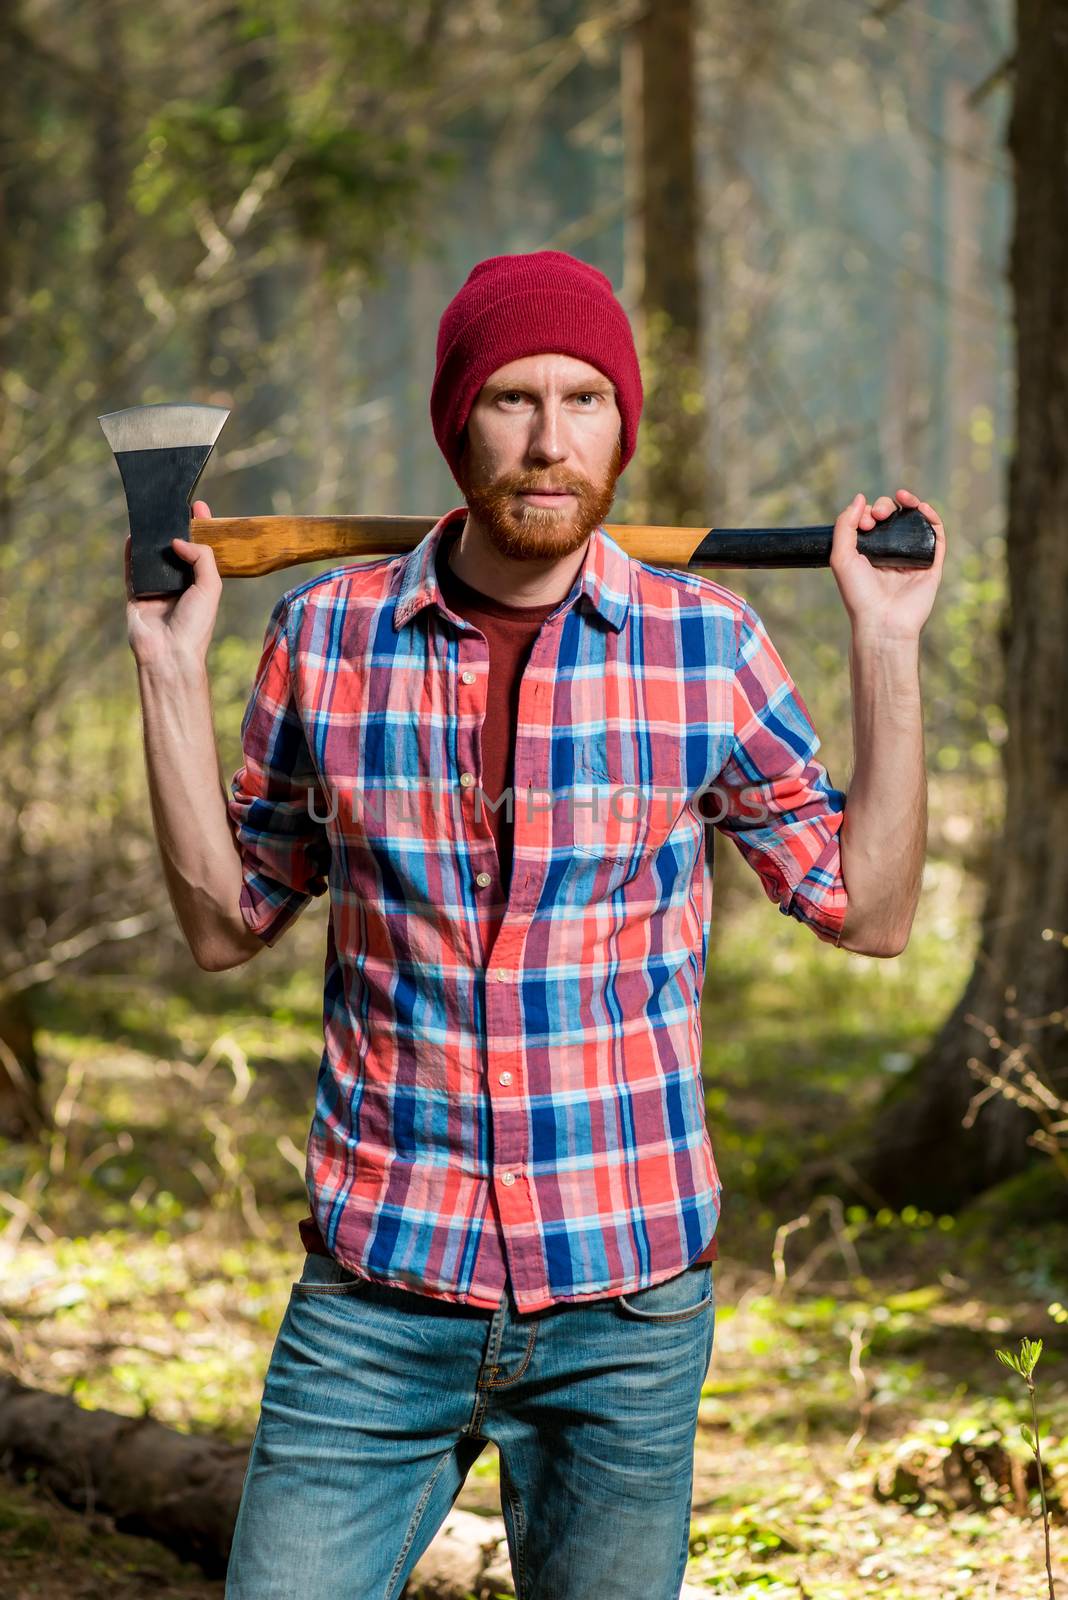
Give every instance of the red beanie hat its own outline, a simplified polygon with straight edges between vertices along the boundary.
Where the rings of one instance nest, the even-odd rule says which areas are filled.
[[[638,361],[629,320],[603,273],[563,251],[542,250],[492,257],[477,264],[442,315],[438,333],[436,368],[429,405],[436,439],[455,477],[462,448],[462,434],[475,399],[490,374],[509,362],[529,354],[562,353],[591,363],[614,383],[621,420],[621,472],[634,453],[643,397]]]

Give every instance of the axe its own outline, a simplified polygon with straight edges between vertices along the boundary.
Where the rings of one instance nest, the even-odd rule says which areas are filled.
[[[211,545],[222,577],[253,577],[299,563],[334,558],[375,558],[412,549],[438,520],[427,516],[278,516],[190,519],[191,498],[229,413],[229,408],[191,403],[159,403],[129,408],[102,415],[98,419],[117,461],[126,495],[130,523],[132,590],[136,597],[177,594],[193,583],[193,569],[172,551],[171,539],[179,537]],[[834,524],[787,528],[708,529],[693,527],[605,524],[607,533],[633,558],[675,568],[801,568],[829,566]],[[859,546],[872,565],[914,568],[932,565],[936,547],[935,530],[918,509],[902,508],[859,536]]]

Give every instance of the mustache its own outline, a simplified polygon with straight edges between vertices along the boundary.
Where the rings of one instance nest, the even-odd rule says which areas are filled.
[[[573,481],[554,481],[542,480],[533,482],[506,476],[497,480],[495,486],[500,492],[511,493],[521,493],[525,492],[540,493],[556,492],[580,495],[589,489],[590,485],[585,482],[577,483]]]

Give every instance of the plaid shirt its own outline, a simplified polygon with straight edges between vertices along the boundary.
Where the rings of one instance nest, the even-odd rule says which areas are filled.
[[[522,678],[514,759],[514,855],[505,916],[490,916],[498,863],[479,780],[488,659],[485,635],[444,606],[434,568],[436,540],[461,508],[445,515],[410,553],[328,571],[285,592],[274,607],[242,729],[243,765],[233,777],[227,810],[243,862],[242,917],[272,945],[312,898],[330,889],[321,1059],[305,1169],[312,1212],[329,1250],[356,1275],[473,1306],[497,1307],[503,1286],[480,1243],[487,1228],[499,1228],[516,1306],[522,1312],[641,1289],[684,1270],[715,1235],[722,1189],[704,1120],[700,1008],[712,903],[712,822],[735,843],[781,911],[837,945],[847,907],[838,840],[846,796],[829,784],[807,709],[752,606],[708,577],[633,560],[599,527],[573,587],[540,628]]]

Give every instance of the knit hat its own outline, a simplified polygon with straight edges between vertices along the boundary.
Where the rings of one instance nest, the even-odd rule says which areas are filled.
[[[591,363],[614,383],[621,420],[621,472],[634,453],[643,397],[641,379],[631,327],[606,275],[561,250],[542,250],[489,258],[477,264],[443,313],[438,331],[436,369],[429,402],[435,437],[455,477],[462,448],[462,434],[475,399],[491,373],[521,356],[559,352]]]

